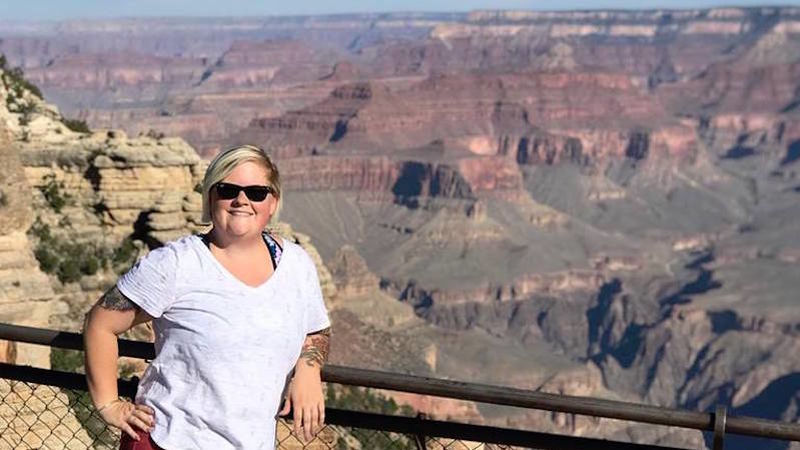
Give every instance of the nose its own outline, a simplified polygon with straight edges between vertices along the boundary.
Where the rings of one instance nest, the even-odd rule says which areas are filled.
[[[238,193],[237,197],[235,197],[233,203],[238,204],[248,204],[249,200],[246,195],[244,191],[245,190],[240,190]]]

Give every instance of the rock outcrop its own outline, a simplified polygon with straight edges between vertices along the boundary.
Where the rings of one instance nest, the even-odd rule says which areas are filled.
[[[332,277],[339,293],[344,296],[353,297],[369,294],[379,286],[379,280],[374,274],[370,272],[364,260],[357,252],[354,247],[347,245],[341,248],[334,259],[329,264],[332,268]]]
[[[194,191],[202,176],[202,163],[193,150],[180,139],[154,139],[146,137],[130,139],[121,131],[104,131],[88,135],[74,136],[72,140],[58,144],[33,141],[21,145],[21,154],[28,182],[36,191],[46,189],[48,183],[61,187],[62,195],[71,199],[62,212],[80,235],[104,235],[118,241],[131,235],[154,246],[199,228],[200,194]],[[95,215],[86,214],[93,209]]]
[[[25,233],[33,221],[34,211],[30,203],[32,192],[25,179],[22,165],[17,148],[10,140],[4,123],[0,120],[0,177],[2,181],[0,201],[0,291],[0,322],[32,326],[47,326],[51,315],[58,312],[60,308],[46,275],[40,269],[33,252],[33,244]],[[49,349],[45,347],[1,341],[0,346],[0,361],[49,366]]]

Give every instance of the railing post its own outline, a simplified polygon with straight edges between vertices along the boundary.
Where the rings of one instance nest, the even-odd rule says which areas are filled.
[[[724,441],[727,416],[727,408],[723,405],[717,405],[714,416],[714,430],[712,450],[724,450]]]
[[[427,450],[425,436],[420,430],[415,436],[415,443],[418,450]],[[420,412],[416,415],[418,420],[423,420],[427,418],[425,413]]]

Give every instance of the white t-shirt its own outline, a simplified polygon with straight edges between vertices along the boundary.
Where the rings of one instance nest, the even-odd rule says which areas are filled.
[[[188,236],[151,251],[117,282],[117,287],[122,293],[154,318],[156,357],[145,372],[139,385],[136,400],[155,409],[155,426],[151,436],[158,445],[169,450],[198,449],[274,449],[276,418],[287,376],[297,362],[305,336],[330,326],[314,264],[306,252],[298,245],[285,241],[282,255],[273,275],[261,286],[251,287],[236,278],[220,264],[198,236]]]

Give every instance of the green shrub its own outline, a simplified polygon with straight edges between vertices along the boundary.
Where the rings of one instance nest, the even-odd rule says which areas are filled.
[[[60,213],[63,207],[69,205],[73,204],[72,198],[69,194],[61,192],[65,186],[63,182],[56,180],[55,174],[49,174],[43,177],[45,184],[38,187],[38,188],[43,195],[47,203],[55,212]]]
[[[47,273],[54,273],[62,283],[77,282],[84,276],[94,275],[99,270],[106,265],[106,259],[103,251],[94,245],[86,243],[69,242],[64,240],[53,239],[49,241],[40,241],[34,252],[40,263],[40,268]]]
[[[4,55],[0,55],[0,81],[8,92],[6,102],[9,111],[20,114],[19,123],[22,126],[27,126],[30,122],[32,114],[36,111],[37,107],[36,102],[25,99],[25,91],[29,91],[32,95],[42,99],[43,97],[40,89],[25,79],[23,70],[19,67],[11,69],[7,68],[7,60]]]
[[[81,277],[81,271],[77,265],[69,261],[61,260],[57,268],[56,273],[57,276],[62,283],[66,283],[75,282],[79,281]]]
[[[0,59],[0,67],[3,71],[3,81],[7,89],[13,90],[20,95],[22,89],[27,90],[40,99],[44,99],[41,90],[24,78],[24,72],[21,67],[17,67],[9,69],[7,66],[7,61],[4,55],[0,55],[3,59]]]
[[[392,415],[415,416],[415,411],[406,405],[398,406],[394,400],[365,388],[350,386],[336,386],[328,385],[326,396],[326,406],[330,407],[353,410]],[[369,430],[355,428],[350,431],[354,438],[361,443],[362,448],[387,448],[401,450],[416,450],[416,444],[406,436],[394,433],[375,433]],[[337,447],[342,449],[347,448],[346,443],[340,440]]]
[[[111,263],[114,270],[120,274],[127,271],[134,263],[138,255],[138,249],[132,239],[126,237],[118,247],[113,250],[111,257]]]
[[[149,129],[145,135],[147,137],[158,140],[162,139],[166,136],[163,132],[159,132],[151,128],[152,129]]]
[[[34,103],[26,102],[17,105],[16,112],[20,113],[21,115],[18,120],[21,126],[27,126],[30,122],[32,114],[36,111],[37,107]]]
[[[74,119],[62,118],[62,122],[71,130],[76,132],[83,133],[87,134],[91,132],[87,123],[83,120],[78,119]]]
[[[68,234],[62,237],[57,237],[53,235],[48,225],[43,223],[38,216],[27,233],[36,238],[37,242],[34,251],[34,255],[39,263],[39,267],[43,272],[56,275],[62,283],[78,282],[82,277],[93,275],[102,269],[111,268],[120,273],[128,269],[136,259],[137,253],[137,247],[130,239],[126,239],[117,249],[107,249],[94,243],[78,242]]]
[[[326,405],[340,408],[392,415],[415,416],[415,411],[406,405],[398,406],[394,399],[386,397],[379,393],[374,392],[368,389],[350,386],[337,386],[336,389],[328,389],[326,396]]]
[[[83,351],[57,348],[52,348],[50,356],[51,369],[68,372],[75,372],[84,373],[84,364]]]
[[[38,239],[50,239],[51,235],[50,229],[49,225],[42,222],[40,217],[37,216],[34,221],[29,230],[28,229],[28,234],[32,235]]]
[[[42,271],[46,273],[56,273],[60,265],[60,259],[56,253],[50,248],[45,245],[39,244],[34,251],[34,255],[39,263],[39,266]]]

